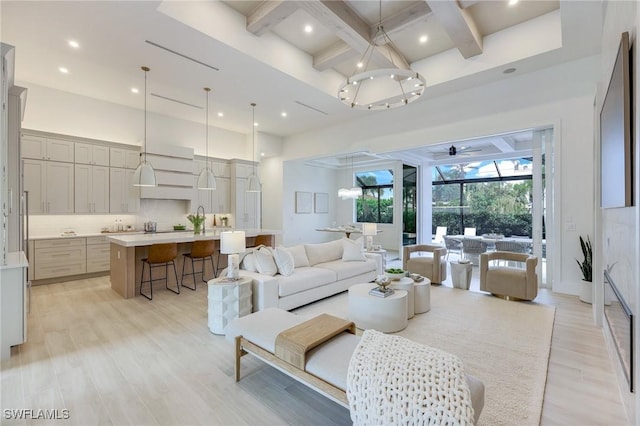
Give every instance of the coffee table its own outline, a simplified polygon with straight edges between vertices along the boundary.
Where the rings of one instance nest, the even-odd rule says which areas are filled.
[[[391,285],[389,286],[395,290],[403,290],[407,291],[407,295],[408,317],[410,319],[415,315],[414,280],[407,277],[405,277],[398,280],[391,281]]]
[[[358,328],[363,329],[374,329],[386,333],[399,331],[407,327],[408,321],[408,303],[407,305],[408,292],[404,290],[395,290],[394,294],[385,298],[370,295],[369,291],[378,286],[370,283],[352,285],[348,291],[348,311],[349,319],[355,323]]]

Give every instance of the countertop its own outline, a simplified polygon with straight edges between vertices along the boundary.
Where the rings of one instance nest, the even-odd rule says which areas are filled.
[[[112,232],[102,232],[88,233],[66,234],[61,233],[57,234],[47,235],[29,236],[29,240],[59,239],[60,238],[82,238],[99,236],[122,235],[141,234],[145,233],[142,231],[125,231],[116,233]]]
[[[222,233],[226,229],[217,229],[213,230],[207,230],[205,234],[194,235],[193,231],[187,232],[183,231],[162,233],[154,233],[126,235],[122,234],[116,235],[107,235],[107,240],[115,244],[126,247],[145,246],[158,243],[183,243],[192,242],[198,240],[219,240],[221,231]],[[244,231],[246,237],[254,237],[258,235],[265,234],[275,235],[280,233],[280,230],[261,229],[249,229],[241,230],[239,229],[235,231]]]
[[[27,259],[23,250],[18,252],[7,252],[7,263],[0,265],[0,269],[11,269],[27,267],[29,266]]]

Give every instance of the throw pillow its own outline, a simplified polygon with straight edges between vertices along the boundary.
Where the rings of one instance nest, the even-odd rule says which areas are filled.
[[[274,251],[274,259],[280,274],[286,276],[290,276],[294,272],[295,264],[292,254],[283,247],[279,245]]]
[[[294,268],[305,267],[309,267],[310,265],[304,245],[298,245],[290,247],[284,248],[286,250],[293,256],[294,264]]]
[[[248,271],[253,272],[257,272],[257,270],[255,258],[255,255],[252,251],[244,256],[242,263],[242,269]]]
[[[255,260],[257,271],[262,274],[273,276],[278,272],[277,266],[274,260],[271,250],[267,247],[262,247],[254,252]]]
[[[367,259],[364,254],[364,249],[362,241],[362,238],[355,240],[344,238],[342,239],[343,247],[343,252],[342,261],[348,262],[349,261],[366,261]]]
[[[341,259],[343,252],[343,245],[340,240],[334,240],[329,242],[312,244],[305,244],[305,249],[310,266],[315,266],[316,264],[334,261]]]

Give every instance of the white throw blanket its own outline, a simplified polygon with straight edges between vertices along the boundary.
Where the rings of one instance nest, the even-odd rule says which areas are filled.
[[[351,418],[355,425],[473,425],[474,414],[470,393],[462,363],[458,357],[452,354],[420,344],[399,336],[386,335],[374,330],[366,330],[352,356],[348,367],[347,384],[347,393],[350,409]]]

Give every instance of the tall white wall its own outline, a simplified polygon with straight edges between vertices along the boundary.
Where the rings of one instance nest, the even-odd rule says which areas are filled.
[[[23,128],[141,146],[142,145],[144,130],[144,111],[116,104],[53,89],[21,81],[20,85],[28,88],[28,99],[23,124]],[[206,155],[206,149],[204,124],[174,118],[148,112],[147,117],[147,145],[159,144],[192,147],[196,155]],[[249,159],[246,143],[245,135],[216,127],[210,126],[209,143],[209,156],[229,159],[234,158]]]
[[[636,317],[640,306],[640,209],[640,154],[638,149],[640,140],[640,101],[637,94],[637,82],[640,82],[640,61],[636,58],[640,51],[638,44],[638,29],[640,25],[640,8],[635,1],[608,1],[606,7],[601,44],[602,58],[599,76],[600,81],[596,111],[600,111],[618,50],[621,33],[626,31],[630,33],[634,74],[635,97],[632,97],[633,125],[632,144],[634,148],[634,207],[601,210],[598,225],[598,243],[594,249],[597,260],[594,264],[594,281],[595,291],[594,304],[597,303],[599,318],[605,325],[604,330],[608,337],[607,344],[614,368],[618,374],[619,387],[626,407],[630,424],[640,424],[640,393],[636,390],[635,394],[631,393],[622,369],[618,361],[616,350],[610,336],[606,318],[602,316],[603,311],[602,306],[603,300],[602,269],[608,265],[614,265],[611,274],[615,282]],[[640,356],[638,349],[640,338],[640,331],[635,325],[635,366],[640,365]],[[640,377],[635,368],[635,381],[637,390]],[[597,166],[597,176],[600,176],[599,164]]]

